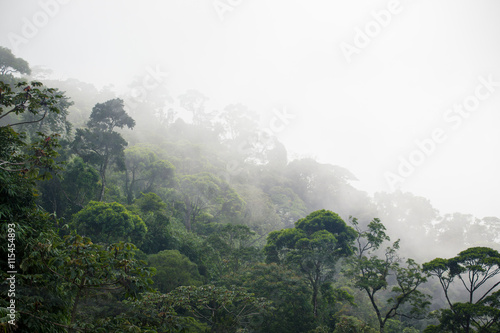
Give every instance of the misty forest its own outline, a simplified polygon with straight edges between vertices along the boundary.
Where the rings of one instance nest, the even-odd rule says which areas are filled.
[[[47,67],[34,66],[10,47],[0,45],[0,253],[1,271],[0,332],[150,332],[218,332],[313,333],[382,332],[387,333],[500,332],[500,217],[483,217],[464,212],[442,213],[429,199],[400,189],[370,193],[356,187],[357,176],[345,166],[320,162],[317,158],[293,155],[278,135],[293,117],[286,108],[276,108],[269,118],[229,96],[215,109],[208,93],[191,88],[175,94],[150,71],[129,82],[125,93],[108,86],[99,87],[80,78],[56,78]],[[341,142],[335,142],[330,149],[333,157]],[[344,125],[332,122],[331,132]],[[302,140],[307,142],[307,135],[295,133]]]

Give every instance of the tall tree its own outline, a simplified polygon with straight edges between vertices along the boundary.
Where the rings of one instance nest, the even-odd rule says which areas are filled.
[[[0,75],[3,76],[15,73],[24,74],[30,74],[31,70],[27,61],[21,58],[17,58],[12,52],[11,50],[5,47],[0,46]]]
[[[160,160],[155,152],[148,147],[139,145],[125,149],[125,164],[126,168],[125,175],[125,188],[127,196],[127,201],[130,205],[139,192],[152,192],[161,185],[167,185],[168,183],[172,183],[175,167],[169,162],[165,160]]]
[[[349,256],[353,253],[352,243],[356,236],[355,230],[347,225],[338,215],[330,211],[320,210],[312,213],[295,223],[295,228],[271,232],[268,237],[264,251],[267,256],[267,263],[273,262],[287,264],[299,269],[308,282],[312,291],[312,303],[314,316],[318,316],[318,300],[321,285],[332,279],[335,273],[335,267],[341,258]]]
[[[122,99],[113,99],[103,103],[99,103],[95,105],[90,116],[86,129],[77,129],[73,145],[75,152],[85,160],[98,166],[101,179],[101,190],[98,200],[103,201],[106,184],[106,173],[109,166],[112,162],[118,163],[123,169],[123,153],[127,143],[119,133],[113,129],[127,127],[131,129],[135,126],[135,121],[128,115],[124,109],[124,105]]]
[[[351,221],[358,233],[356,241],[357,246],[355,259],[352,263],[350,274],[353,278],[356,287],[366,293],[377,316],[380,332],[384,332],[386,326],[396,315],[422,319],[426,313],[426,309],[429,304],[428,296],[419,291],[418,287],[427,281],[426,276],[421,270],[420,266],[412,259],[407,260],[406,267],[401,265],[397,252],[399,248],[399,240],[385,249],[381,259],[376,254],[382,244],[390,239],[385,232],[385,226],[376,218],[368,224],[367,230],[361,231],[357,221],[354,217]],[[395,282],[387,299],[387,306],[376,296],[381,291],[388,288],[391,280]],[[405,304],[409,304],[411,308],[408,313],[403,313],[400,309]]]
[[[423,265],[424,270],[438,279],[443,290],[449,309],[441,310],[440,325],[428,327],[425,332],[459,332],[459,326],[465,333],[478,331],[483,332],[497,332],[500,327],[500,253],[490,248],[484,247],[473,247],[460,252],[457,256],[450,259],[437,258]],[[460,290],[464,298],[453,299],[451,288]]]

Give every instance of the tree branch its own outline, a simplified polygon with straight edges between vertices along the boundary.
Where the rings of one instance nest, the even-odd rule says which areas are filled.
[[[44,114],[41,119],[30,121],[28,121],[12,124],[6,126],[13,126],[25,124],[34,123],[42,121],[46,116],[48,112],[48,110],[46,110]]]

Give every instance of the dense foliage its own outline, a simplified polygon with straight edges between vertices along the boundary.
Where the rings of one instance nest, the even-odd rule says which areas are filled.
[[[0,328],[6,332],[336,332],[499,332],[500,254],[496,251],[500,219],[493,217],[481,219],[459,213],[440,216],[427,200],[408,193],[378,193],[372,198],[352,185],[356,178],[346,169],[307,158],[288,161],[285,147],[261,126],[257,114],[238,103],[207,113],[205,95],[191,89],[174,100],[162,87],[149,92],[146,100],[132,101],[75,80],[45,82],[57,88],[47,88],[43,83],[20,78],[21,74],[30,74],[29,64],[0,47],[0,258],[1,268]],[[450,239],[461,239],[459,248]],[[392,237],[399,240],[386,246]]]

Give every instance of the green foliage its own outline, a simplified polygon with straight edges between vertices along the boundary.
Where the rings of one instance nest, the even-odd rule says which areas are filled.
[[[154,212],[150,213],[144,214],[143,213],[142,218],[146,225],[148,231],[144,240],[141,246],[141,250],[148,254],[152,254],[166,249],[173,248],[176,244],[175,240],[172,235],[169,227],[171,219],[162,212]]]
[[[165,250],[148,256],[148,264],[156,269],[156,274],[153,278],[156,288],[163,293],[167,293],[180,286],[187,286],[191,285],[198,286],[202,284],[202,279],[199,273],[196,265],[185,256],[181,254],[176,250]]]
[[[407,317],[419,317],[428,301],[419,288],[425,278],[415,260],[401,261],[398,253],[426,255],[435,247],[421,248],[422,239],[430,234],[448,250],[447,236],[475,246],[496,241],[498,219],[455,214],[432,224],[438,215],[426,199],[407,194],[376,194],[372,204],[369,197],[349,184],[355,177],[343,168],[306,159],[288,162],[286,148],[274,137],[260,128],[256,115],[240,104],[208,112],[205,95],[191,90],[173,100],[162,84],[159,91],[149,91],[145,99],[130,98],[127,103],[138,123],[133,132],[116,129],[134,128],[135,122],[125,111],[125,104],[108,89],[98,91],[94,86],[71,79],[57,83],[60,90],[44,88],[39,82],[13,84],[29,66],[2,47],[0,51],[0,183],[0,236],[5,239],[9,225],[15,224],[18,265],[18,331],[35,332],[325,332],[370,332],[377,319],[382,319],[384,332],[417,332]],[[427,265],[428,272],[434,271],[444,289],[451,308],[435,312],[441,322],[425,331],[444,332],[499,332],[498,257],[497,253],[476,248],[451,259],[436,259]],[[376,219],[368,224],[368,229],[357,234],[336,214],[322,209],[331,209],[342,215],[359,213],[363,219],[374,214],[375,205],[392,233],[401,234],[407,248],[400,250],[398,241],[384,250],[384,242],[390,241],[384,226]],[[61,240],[66,228],[56,229],[74,214],[73,226],[95,241],[73,234]],[[79,128],[89,117],[86,128],[77,129],[71,152],[66,149],[71,133],[70,117]],[[3,292],[0,301],[0,330],[8,330],[4,308],[8,301]],[[193,115],[193,125],[175,118],[178,105]],[[9,248],[0,241],[0,261],[4,268]],[[157,288],[169,294],[143,293],[154,279]],[[350,276],[338,274],[340,263],[356,274]],[[461,292],[457,286],[463,286],[471,300],[455,298]],[[258,249],[267,235],[265,250],[267,264],[261,263],[264,252]],[[138,257],[155,266],[159,274],[154,274]],[[2,290],[6,290],[6,269],[1,270]],[[67,170],[60,172],[58,162],[67,163]],[[139,249],[119,241],[130,241],[140,245]],[[358,250],[353,257],[353,240],[357,239]],[[104,204],[90,200],[117,202]],[[143,81],[133,82],[139,89]]]
[[[293,226],[293,223],[298,220],[302,217],[306,215],[307,208],[305,204],[292,189],[279,186],[274,186],[269,190],[269,194],[272,201],[276,207],[277,214],[282,220],[284,226],[289,227]]]
[[[225,182],[212,174],[204,172],[199,174],[182,176],[179,181],[179,189],[181,193],[185,211],[185,225],[187,230],[191,230],[199,217],[204,216],[207,223],[213,220],[220,220],[224,221],[228,218],[233,218],[233,221],[239,218],[244,206],[244,202],[232,188]]]
[[[67,304],[58,299],[58,287],[45,269],[28,269],[23,266],[25,259],[36,252],[37,245],[41,242],[57,243],[58,237],[53,226],[54,219],[36,204],[37,191],[35,186],[36,181],[50,178],[50,171],[60,167],[54,158],[58,155],[55,150],[58,146],[57,134],[36,133],[40,140],[28,141],[25,134],[14,130],[15,126],[23,125],[22,117],[28,114],[34,117],[33,123],[41,122],[48,114],[56,114],[60,111],[56,107],[61,96],[53,89],[44,88],[40,82],[32,82],[29,86],[25,81],[12,86],[0,81],[0,237],[4,240],[15,231],[15,238],[12,242],[0,241],[0,254],[2,290],[7,286],[7,277],[12,277],[5,272],[13,270],[7,261],[8,255],[15,254],[14,269],[18,271],[16,278],[16,322],[18,330],[29,332],[58,332],[62,330],[58,327],[23,314],[37,307],[44,315],[44,320],[64,321],[68,314]],[[7,293],[1,292],[0,305],[4,309],[10,301]],[[12,327],[5,324],[7,318],[3,317],[6,313],[2,310],[1,327],[5,329]]]
[[[207,323],[211,328],[211,332],[233,332],[240,328],[250,328],[255,322],[259,323],[260,316],[265,313],[270,306],[270,302],[263,298],[258,298],[244,289],[235,287],[232,288],[218,287],[211,285],[195,287],[194,286],[180,287],[169,293],[168,296],[175,301],[175,306],[185,310],[195,318]]]
[[[57,155],[55,148],[59,146],[57,138],[58,134],[48,134],[37,132],[38,140],[32,139],[32,142],[28,144],[25,133],[15,131],[12,127],[26,124],[26,122],[15,118],[28,114],[36,118],[33,123],[41,122],[49,113],[59,114],[60,110],[55,106],[62,97],[53,89],[43,87],[42,83],[33,81],[30,86],[25,82],[18,83],[13,87],[0,81],[0,170],[5,171],[5,176],[9,173],[19,173],[32,180],[47,179],[51,177],[49,170],[59,167],[54,160]],[[38,174],[43,169],[44,173]]]
[[[43,119],[40,119],[40,116],[34,113],[26,112],[18,117],[22,124],[19,125],[20,130],[26,132],[31,141],[35,140],[38,132],[47,133],[56,133],[64,139],[68,139],[70,137],[72,130],[72,124],[67,120],[70,106],[73,104],[63,91],[56,89],[52,93],[58,97],[57,102],[50,107],[58,110],[58,112],[50,112],[49,106],[44,104],[41,105],[41,115],[43,112]]]
[[[80,210],[92,200],[96,200],[100,188],[99,179],[99,173],[92,167],[84,162],[81,158],[76,156],[67,162],[64,170],[48,181],[42,182],[38,184],[41,194],[39,201],[42,207],[48,211],[53,212],[56,216],[65,220],[70,221],[72,215]]]
[[[334,333],[376,333],[377,331],[369,326],[365,323],[355,317],[349,316],[342,316],[339,320],[335,327]]]
[[[310,237],[318,232],[325,231],[335,236],[336,242],[337,242],[336,247],[339,256],[346,256],[352,254],[352,243],[355,238],[356,234],[353,228],[347,226],[340,216],[330,211],[320,210],[310,214],[305,218],[301,219],[296,222],[296,228],[302,230]]]
[[[141,211],[145,213],[152,213],[161,211],[165,209],[166,205],[158,195],[154,193],[150,192],[150,193],[143,194],[142,196],[134,201],[134,204],[138,206]]]
[[[138,207],[140,211],[140,215],[147,227],[148,231],[140,249],[147,254],[152,254],[157,253],[163,250],[175,248],[177,243],[170,229],[171,219],[173,219],[166,210],[167,206],[157,194],[153,193],[144,194],[134,201],[134,206]]]
[[[270,233],[264,250],[268,263],[275,262],[290,265],[301,272],[309,283],[312,290],[312,303],[315,317],[318,313],[318,298],[320,287],[323,283],[332,279],[335,273],[335,267],[339,259],[353,253],[351,244],[355,237],[355,230],[347,226],[343,220],[335,213],[323,209],[310,214],[305,218],[297,221],[294,229],[286,229]]]
[[[124,149],[128,144],[119,133],[113,130],[116,128],[122,128],[124,127],[133,128],[136,122],[125,112],[124,108],[123,101],[119,99],[113,99],[103,103],[99,103],[95,105],[90,116],[86,129],[77,129],[73,145],[74,151],[87,162],[98,166],[101,179],[101,191],[98,200],[103,201],[106,184],[106,174],[109,165],[113,162],[124,170]]]
[[[137,193],[141,191],[150,192],[161,186],[171,185],[173,178],[175,167],[169,162],[165,160],[160,160],[153,150],[144,146],[135,146],[126,149],[124,152],[125,155],[126,177],[125,183],[128,203],[132,203],[133,198],[137,196]]]
[[[101,103],[97,103],[94,107],[87,125],[90,128],[96,129],[101,132],[112,132],[116,127],[121,128],[125,127],[132,128],[135,126],[135,121],[125,112],[124,107],[123,100],[119,99],[114,99]]]
[[[150,293],[144,293],[141,299],[124,301],[129,305],[129,311],[121,315],[117,318],[121,324],[119,327],[121,332],[126,332],[171,333],[203,333],[207,332],[207,325],[203,324],[191,317],[187,317],[178,315],[175,309],[178,302],[168,294]]]
[[[246,180],[246,183],[242,185],[234,185],[235,189],[245,203],[244,214],[245,220],[242,222],[247,225],[260,235],[265,236],[271,231],[284,228],[286,224],[279,216],[276,210],[277,210],[269,194],[267,194],[264,190],[252,184],[252,180]],[[292,225],[296,220],[290,223]],[[305,216],[304,214],[299,217]]]
[[[476,329],[481,332],[495,332],[500,324],[500,304],[499,300],[500,292],[497,288],[500,284],[499,276],[500,272],[500,254],[495,250],[485,247],[473,247],[460,252],[457,256],[450,259],[437,258],[423,265],[424,270],[439,280],[450,309],[442,309],[439,316],[440,324],[429,327],[425,332],[431,332],[435,330],[453,330],[459,326],[466,332]],[[467,295],[465,302],[453,301],[449,290],[452,285],[456,288],[463,287],[463,292]]]
[[[121,242],[106,247],[92,243],[89,238],[84,238],[75,233],[55,242],[39,242],[21,264],[23,270],[31,270],[42,274],[27,276],[30,286],[30,293],[33,304],[23,312],[26,318],[26,325],[30,325],[31,320],[40,320],[44,323],[60,327],[85,328],[91,330],[100,327],[95,325],[96,318],[80,307],[83,301],[87,299],[98,299],[102,293],[120,293],[125,297],[137,297],[139,293],[151,290],[152,276],[154,269],[146,268],[145,263],[134,259],[134,253],[136,249],[134,245]],[[45,284],[56,286],[48,299],[43,293],[47,291]],[[54,316],[54,303],[64,308],[58,318]]]
[[[74,215],[72,224],[77,231],[81,234],[92,237],[96,242],[108,244],[124,240],[131,242],[138,245],[141,245],[147,233],[147,226],[140,217],[127,210],[123,205],[116,203],[107,203],[91,201],[86,207]]]
[[[407,259],[405,267],[401,265],[397,252],[399,248],[399,240],[385,249],[383,257],[379,258],[376,254],[382,244],[390,239],[385,233],[385,226],[376,218],[368,224],[367,230],[361,231],[357,219],[352,218],[351,222],[358,232],[357,243],[357,253],[349,270],[349,275],[354,279],[354,284],[357,288],[366,292],[377,316],[381,333],[385,331],[386,325],[396,316],[401,314],[401,307],[406,304],[410,305],[410,310],[404,315],[413,318],[423,318],[429,305],[429,297],[417,289],[427,281],[426,276],[422,271],[419,265],[412,259]],[[376,294],[389,287],[391,279],[395,280],[387,299],[387,305],[383,304]]]
[[[206,226],[211,230],[206,240],[207,245],[213,252],[209,259],[208,265],[210,270],[210,277],[217,279],[228,274],[236,274],[241,268],[246,267],[263,259],[261,252],[254,244],[258,239],[255,233],[248,227],[244,225],[220,224],[213,223]]]
[[[74,208],[70,211],[78,210],[82,208],[92,200],[96,198],[99,187],[99,175],[97,171],[89,165],[85,164],[81,158],[76,157],[67,165],[66,169],[62,175],[63,179],[61,182],[61,188],[66,198]]]
[[[272,333],[279,333],[306,332],[311,329],[314,323],[313,309],[310,302],[312,295],[309,286],[303,278],[288,268],[274,264],[264,264],[260,263],[242,270],[237,274],[230,274],[224,277],[221,281],[226,285],[238,285],[247,289],[258,297],[264,297],[272,302],[272,311],[262,316],[262,322],[260,326],[261,331]]]

